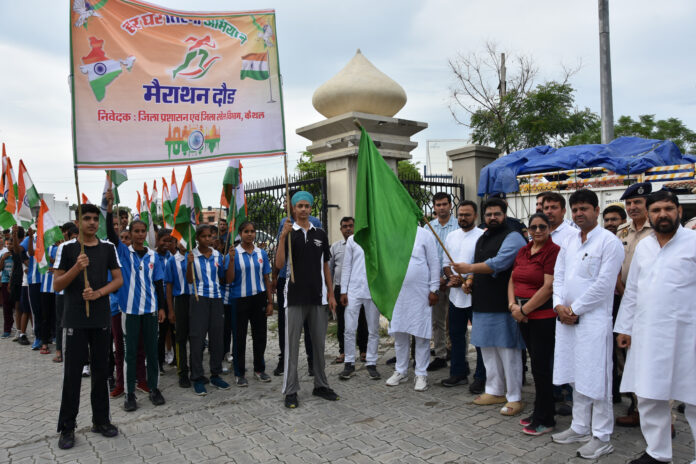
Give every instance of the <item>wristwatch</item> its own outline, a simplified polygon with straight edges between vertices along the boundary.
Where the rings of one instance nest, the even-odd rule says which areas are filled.
[[[440,290],[438,289],[434,291],[429,292],[432,293],[439,297],[440,295]]]

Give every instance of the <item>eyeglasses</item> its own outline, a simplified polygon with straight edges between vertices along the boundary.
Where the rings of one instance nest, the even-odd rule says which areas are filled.
[[[548,229],[548,225],[544,224],[539,224],[541,225],[530,225],[529,228],[530,231],[535,231],[537,230],[542,231],[542,232],[547,230]]]

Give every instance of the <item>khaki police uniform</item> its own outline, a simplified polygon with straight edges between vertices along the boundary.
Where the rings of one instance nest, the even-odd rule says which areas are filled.
[[[636,246],[642,239],[648,236],[652,232],[652,228],[647,218],[641,230],[637,230],[634,225],[632,220],[619,226],[617,233],[617,237],[621,240],[624,247],[625,257],[622,265],[621,274],[621,279],[624,286],[625,286],[630,266]]]

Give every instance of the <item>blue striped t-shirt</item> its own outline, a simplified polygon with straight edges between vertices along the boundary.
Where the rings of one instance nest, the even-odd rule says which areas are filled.
[[[159,307],[165,308],[164,302],[158,305],[157,297],[154,282],[164,279],[164,273],[161,264],[153,250],[148,248],[146,254],[141,258],[132,246],[127,247],[120,241],[116,248],[122,271],[123,283],[118,292],[119,303],[121,310],[127,314],[141,315],[145,314],[156,313]]]
[[[225,283],[225,274],[229,261],[229,255],[224,256],[213,248],[210,258],[206,258],[196,247],[192,252],[194,256],[194,273],[198,296],[210,298],[222,298],[220,283]]]
[[[243,249],[240,243],[235,250],[235,275],[234,286],[232,292],[232,298],[238,298],[252,296],[266,291],[266,289],[263,276],[271,273],[270,263],[266,252],[258,247],[254,247],[253,251],[249,253]]]

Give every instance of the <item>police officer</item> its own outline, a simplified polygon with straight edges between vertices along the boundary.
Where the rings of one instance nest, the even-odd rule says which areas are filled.
[[[628,274],[633,255],[638,242],[649,235],[652,231],[648,218],[646,203],[647,196],[653,191],[651,183],[636,183],[628,187],[620,199],[625,201],[626,211],[631,220],[618,227],[617,236],[623,243],[625,255],[620,277],[617,282],[617,295],[623,295]],[[631,394],[631,403],[626,416],[617,417],[616,426],[635,427],[640,425],[639,416],[635,402],[635,397]],[[617,361],[622,372],[625,359],[623,353],[617,352]]]

